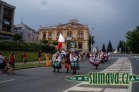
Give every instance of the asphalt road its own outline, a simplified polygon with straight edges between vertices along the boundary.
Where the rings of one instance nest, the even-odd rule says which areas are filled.
[[[59,73],[54,73],[52,67],[41,67],[37,68],[25,69],[20,70],[16,70],[15,73],[16,73],[15,75],[11,75],[3,74],[0,75],[0,92],[9,92],[7,91],[14,92],[61,92],[79,83],[76,82],[70,82],[65,80],[65,77],[71,75],[72,75],[72,71],[69,71],[71,72],[67,74],[66,71],[67,70],[63,67],[60,71]],[[77,71],[77,74],[86,74],[92,71],[97,72],[99,72],[105,69],[109,66],[115,62],[115,60],[111,60],[111,61],[104,64],[100,65],[98,69],[95,69],[95,67],[91,65],[88,61],[87,59],[86,61],[82,61],[80,62],[81,70]]]
[[[139,55],[137,55],[131,54],[133,55],[127,54],[128,55],[125,54],[123,55],[111,55],[112,58],[118,57],[116,58],[121,57],[128,57],[129,61],[130,60],[132,67],[132,74],[135,75],[133,74],[138,75],[139,75]],[[139,82],[135,82],[137,83],[133,82],[132,85],[132,91],[130,92],[139,92]]]
[[[70,71],[67,75],[66,70],[64,67],[64,65],[58,74],[57,72],[55,73],[53,72],[53,68],[51,67],[44,67],[34,68],[18,70],[15,71],[16,74],[14,75],[9,75],[9,76],[6,74],[0,74],[0,92],[35,92],[62,92],[69,88],[74,86],[80,83],[76,82],[70,82],[65,80],[65,77],[68,76],[72,75],[72,71]],[[96,70],[94,66],[90,64],[88,60],[80,62],[81,70],[79,70],[78,69],[77,74],[88,74],[88,73],[93,71],[94,72],[100,72],[104,70],[110,66],[114,63],[116,62],[118,57],[125,57],[125,55],[111,55],[111,57],[108,62],[104,63],[105,64],[100,64],[100,66]],[[137,58],[130,58],[128,59],[132,61],[131,62],[133,70],[133,74],[139,74],[138,68],[139,62],[137,59]],[[138,89],[139,91],[139,83],[133,83],[132,90],[132,92],[139,92],[135,89]],[[70,91],[68,92],[72,92],[74,91]],[[126,56],[127,58],[127,55]]]

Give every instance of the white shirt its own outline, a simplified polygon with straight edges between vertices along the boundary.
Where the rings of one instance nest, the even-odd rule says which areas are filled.
[[[3,63],[3,59],[1,55],[0,56],[0,63]]]
[[[70,53],[70,61],[72,61],[72,55]]]

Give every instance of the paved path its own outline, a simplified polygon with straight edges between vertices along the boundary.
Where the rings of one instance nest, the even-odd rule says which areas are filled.
[[[27,62],[27,64],[38,63],[40,62],[37,61],[30,61],[32,62]],[[22,62],[16,62],[15,64],[17,65],[21,64],[25,64]],[[47,60],[43,60],[39,63],[45,63],[46,61]]]

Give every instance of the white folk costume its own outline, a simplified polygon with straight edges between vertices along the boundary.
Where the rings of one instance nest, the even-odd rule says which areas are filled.
[[[59,70],[57,71],[58,73],[60,68],[61,69],[62,68],[61,63],[61,58],[58,54],[58,52],[53,59],[52,61],[52,65],[54,69],[54,73],[56,68],[57,69]]]
[[[78,56],[75,54],[71,55],[73,54],[70,54],[71,67],[72,71],[73,69],[73,74],[76,74],[76,70],[79,70],[80,68],[78,60]]]
[[[90,63],[94,63],[93,59],[94,57],[90,52]]]

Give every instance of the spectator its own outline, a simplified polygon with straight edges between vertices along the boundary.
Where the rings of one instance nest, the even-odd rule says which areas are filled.
[[[5,68],[7,65],[6,58],[7,57],[3,56],[3,73]]]
[[[9,60],[10,68],[7,72],[8,76],[10,72],[11,71],[12,71],[12,75],[16,74],[14,72],[15,59],[15,54],[12,52],[9,57]]]
[[[51,65],[51,63],[49,59],[49,53],[47,53],[45,54],[46,60],[46,65],[47,67]]]
[[[38,54],[39,62],[40,63],[42,57],[41,53],[41,49]]]
[[[3,62],[2,53],[0,53],[0,73],[3,73]]]
[[[24,51],[21,55],[22,57],[22,61],[23,59],[24,64],[27,63],[26,57],[26,53]]]

